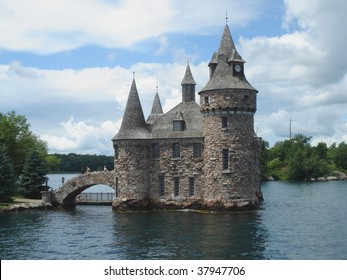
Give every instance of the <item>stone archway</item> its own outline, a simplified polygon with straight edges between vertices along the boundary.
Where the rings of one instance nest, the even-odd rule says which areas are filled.
[[[97,171],[95,172],[89,172],[79,175],[75,176],[63,184],[60,188],[56,189],[53,193],[53,203],[60,205],[67,206],[76,204],[76,197],[82,192],[92,186],[100,184],[108,186],[115,190],[114,183],[114,171]]]

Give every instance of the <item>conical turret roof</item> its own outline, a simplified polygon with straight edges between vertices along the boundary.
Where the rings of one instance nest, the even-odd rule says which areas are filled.
[[[148,124],[152,124],[154,122],[163,115],[163,112],[161,103],[159,95],[157,90],[154,98],[152,108],[151,113],[148,118],[146,123]]]
[[[237,51],[231,35],[230,30],[227,24],[226,23],[223,33],[218,52],[218,55],[223,54],[228,58],[228,61],[234,61],[245,62],[242,58],[238,53]]]
[[[126,106],[122,122],[121,127],[117,135],[112,139],[132,139],[136,138],[141,139],[150,137],[148,132],[142,108],[137,89],[135,79],[133,79]]]
[[[255,90],[247,81],[244,75],[240,75],[236,76],[233,75],[231,69],[233,63],[239,63],[243,64],[245,62],[239,54],[236,49],[229,29],[228,24],[226,24],[223,32],[218,51],[217,53],[214,53],[211,61],[209,65],[214,65],[215,69],[212,76],[207,84],[200,92],[219,89],[244,89]]]
[[[163,114],[162,106],[161,103],[160,98],[158,92],[156,92],[153,102],[151,113],[152,114]]]
[[[181,83],[181,85],[188,85],[186,84],[196,85],[196,84],[193,77],[189,64],[188,64],[186,68],[185,74],[183,79]]]

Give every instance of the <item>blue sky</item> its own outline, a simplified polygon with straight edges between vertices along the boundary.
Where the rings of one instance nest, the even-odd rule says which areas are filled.
[[[181,101],[181,83],[188,58],[199,91],[208,81],[208,63],[212,55],[218,48],[225,23],[226,10],[228,17],[228,23],[238,51],[246,62],[245,71],[248,80],[258,91],[258,110],[255,116],[255,132],[272,144],[289,136],[289,120],[292,119],[292,131],[313,137],[312,144],[322,141],[329,143],[347,141],[347,58],[344,54],[347,47],[346,18],[347,2],[340,0],[325,1],[321,0],[304,1],[300,0],[186,0],[125,0],[121,1],[105,0],[0,0],[0,112],[5,113],[12,110],[25,115],[32,126],[32,131],[46,141],[51,152],[67,153],[72,152],[80,153],[113,154],[110,139],[118,132],[134,70],[140,97],[146,118],[150,110],[157,82],[164,111],[168,111]]]

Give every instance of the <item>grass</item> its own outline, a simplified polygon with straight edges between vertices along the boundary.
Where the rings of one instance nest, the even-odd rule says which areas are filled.
[[[0,211],[5,209],[12,205],[20,204],[25,203],[39,203],[43,200],[39,199],[31,199],[25,198],[22,196],[13,196],[12,199],[12,201],[8,202],[0,202]]]

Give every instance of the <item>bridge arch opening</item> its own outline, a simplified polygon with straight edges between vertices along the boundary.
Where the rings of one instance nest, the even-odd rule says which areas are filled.
[[[115,191],[114,174],[112,171],[97,171],[93,172],[86,172],[86,173],[77,175],[64,182],[64,184],[60,187],[54,191],[54,199],[58,205],[68,206],[72,206],[79,202],[76,200],[87,196],[84,194],[89,191],[91,193],[98,193],[95,195],[89,195],[89,201],[93,201],[92,197],[96,197],[95,202],[99,202],[101,200],[106,200],[110,203],[112,202],[114,195],[117,195],[117,192]],[[108,193],[107,195],[100,193]]]
[[[91,185],[87,185],[75,190],[68,195],[63,199],[63,205],[68,206],[79,204],[107,205],[109,204],[111,205],[113,199],[117,194],[113,186],[106,185],[100,184],[93,184]]]

